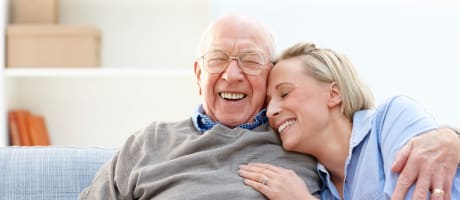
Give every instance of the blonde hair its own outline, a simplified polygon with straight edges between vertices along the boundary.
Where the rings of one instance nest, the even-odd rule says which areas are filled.
[[[364,109],[370,109],[374,107],[374,98],[372,93],[368,86],[360,80],[356,71],[352,64],[345,56],[341,55],[330,49],[316,48],[315,44],[311,43],[298,43],[282,52],[279,58],[275,62],[292,58],[298,58],[303,62],[307,74],[320,81],[330,83],[335,82],[342,95],[341,111],[351,122],[353,119],[353,114],[358,111]]]

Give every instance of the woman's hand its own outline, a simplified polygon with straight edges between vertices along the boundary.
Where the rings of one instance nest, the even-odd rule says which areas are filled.
[[[255,163],[251,163],[247,165],[240,165],[239,175],[244,178],[244,183],[255,189],[265,195],[268,199],[273,200],[290,199],[294,200],[298,199],[299,200],[316,199],[310,193],[305,183],[294,171],[280,167],[277,167],[269,164]]]

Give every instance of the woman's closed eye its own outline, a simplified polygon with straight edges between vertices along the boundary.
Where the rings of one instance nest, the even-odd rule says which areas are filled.
[[[281,98],[283,98],[289,95],[293,88],[290,84],[284,84],[279,87],[278,88],[278,93]]]
[[[289,93],[290,92],[282,92],[280,96],[282,98],[286,97]]]
[[[278,84],[275,88],[276,93],[275,91],[276,96],[282,99],[288,96],[293,89],[294,89],[293,84],[289,83],[280,83],[282,84]]]

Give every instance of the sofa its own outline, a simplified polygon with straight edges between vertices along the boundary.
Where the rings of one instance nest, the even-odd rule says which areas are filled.
[[[58,146],[36,147],[0,147],[0,200],[20,200],[24,199],[31,200],[77,199],[82,189],[89,185],[99,168],[112,157],[116,150],[112,149],[92,147]]]

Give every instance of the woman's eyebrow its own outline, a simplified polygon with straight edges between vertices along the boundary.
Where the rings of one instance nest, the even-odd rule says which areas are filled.
[[[275,89],[279,90],[278,89],[282,86],[287,85],[294,85],[292,83],[288,82],[280,82],[282,83],[277,83],[279,84],[275,85]]]

